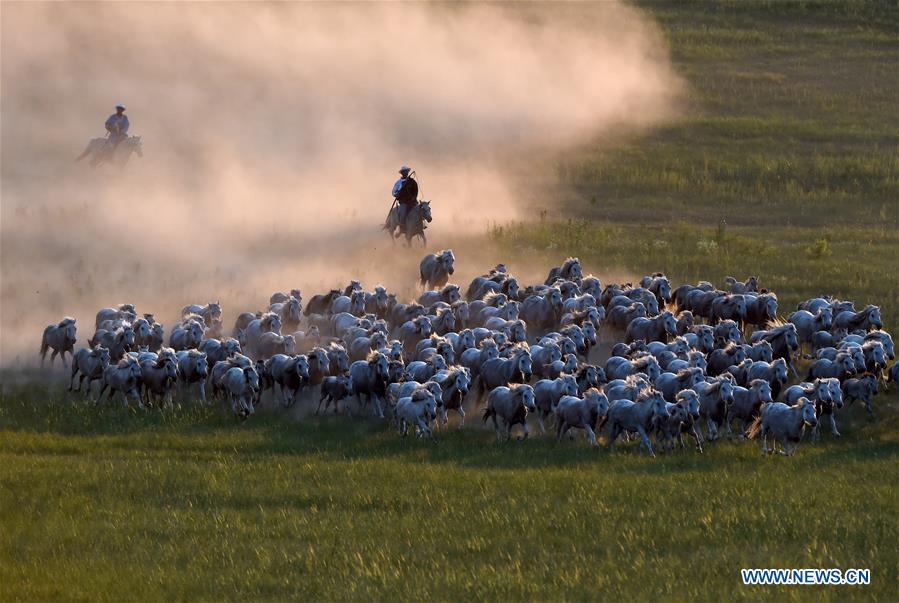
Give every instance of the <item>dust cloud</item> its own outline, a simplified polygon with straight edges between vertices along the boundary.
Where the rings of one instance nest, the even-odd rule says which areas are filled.
[[[673,116],[682,89],[656,26],[636,9],[614,2],[593,3],[486,5],[465,4],[3,3],[0,108],[2,179],[2,286],[0,363],[34,362],[42,328],[68,314],[78,318],[80,340],[90,336],[97,308],[128,301],[170,325],[183,304],[219,300],[224,304],[226,326],[238,311],[261,309],[272,291],[301,286],[305,295],[358,278],[369,288],[378,282],[411,294],[422,250],[394,247],[380,229],[398,167],[405,162],[416,168],[424,197],[432,199],[435,220],[428,232],[430,250],[454,246],[460,283],[504,259],[519,276],[545,276],[545,267],[529,267],[490,248],[483,236],[488,223],[528,218],[526,208],[553,202],[545,187],[553,180],[553,155],[570,146],[638,132]],[[132,133],[143,136],[144,154],[120,170],[73,162],[89,139],[104,135],[103,123],[117,101],[127,104]]]

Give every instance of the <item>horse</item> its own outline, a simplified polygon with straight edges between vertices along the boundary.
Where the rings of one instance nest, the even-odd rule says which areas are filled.
[[[479,376],[481,367],[489,360],[494,359],[499,357],[499,349],[493,338],[483,339],[476,347],[471,347],[463,351],[459,358],[460,364],[469,370],[474,381]]]
[[[406,213],[405,228],[396,233],[396,229],[400,226],[398,212],[398,208],[395,204],[389,212],[383,228],[391,237],[392,241],[402,234],[405,236],[407,247],[411,247],[412,239],[417,236],[421,238],[423,248],[427,243],[427,239],[425,234],[426,224],[432,222],[432,215],[430,201],[420,201]]]
[[[738,418],[741,422],[741,434],[744,438],[750,425],[758,415],[762,404],[774,402],[769,383],[762,379],[755,379],[748,383],[749,387],[735,386],[733,390],[734,401],[727,410],[725,422],[730,433],[733,420]]]
[[[565,433],[571,428],[584,429],[588,443],[594,446],[598,445],[595,432],[598,420],[605,417],[609,410],[609,402],[607,396],[595,388],[591,388],[585,392],[582,398],[572,395],[563,395],[553,410],[556,417],[556,441],[560,442]]]
[[[436,289],[444,286],[448,282],[449,278],[454,272],[454,264],[455,258],[452,249],[446,249],[436,253],[431,253],[424,256],[420,263],[420,286],[423,288]]]
[[[134,345],[134,333],[130,325],[126,325],[112,332],[101,329],[97,331],[88,343],[92,347],[100,346],[105,347],[109,350],[111,360],[116,362],[124,356]]]
[[[770,324],[775,322],[777,318],[778,304],[777,296],[773,293],[765,291],[758,295],[748,294],[744,295],[746,302],[746,316],[745,323],[752,325],[758,328],[765,328]]]
[[[818,331],[829,331],[833,323],[833,313],[830,307],[822,307],[815,315],[805,310],[799,310],[795,312],[788,317],[788,322],[796,326],[798,340],[800,344],[807,343],[811,343],[813,334]]]
[[[201,323],[195,320],[191,320],[185,323],[182,323],[174,327],[170,333],[169,345],[177,351],[189,349],[195,349],[199,347],[203,340],[204,329]]]
[[[383,413],[380,401],[380,392],[386,392],[389,376],[389,362],[386,356],[379,352],[372,352],[367,359],[354,362],[349,366],[349,374],[352,380],[353,388],[353,394],[362,405],[364,395],[367,402],[373,402],[375,412],[379,418],[383,418]]]
[[[578,392],[578,384],[576,378],[571,375],[563,375],[554,379],[542,379],[536,382],[534,386],[535,398],[535,404],[538,415],[538,423],[541,433],[546,433],[544,422],[549,415],[555,412],[556,407],[560,400],[565,396],[577,396]]]
[[[338,402],[351,395],[353,391],[353,387],[352,378],[348,375],[338,375],[336,376],[326,376],[322,381],[320,398],[318,407],[315,412],[316,415],[322,411],[322,403],[325,403],[324,411],[326,412],[329,406],[334,403],[336,412]]]
[[[743,294],[747,293],[758,292],[758,276],[749,276],[745,282],[741,282],[731,276],[725,276],[725,284],[730,290],[731,294]]]
[[[73,355],[72,362],[72,369],[68,391],[84,391],[85,395],[89,395],[93,381],[98,381],[102,380],[105,370],[109,365],[110,361],[110,357],[108,349],[101,347],[93,348],[81,348]],[[77,389],[73,389],[74,377],[80,373],[79,380]],[[85,379],[87,379],[87,385],[85,390],[82,386]]]
[[[841,388],[843,394],[846,400],[851,403],[856,400],[860,400],[864,403],[866,412],[869,417],[873,417],[872,400],[877,391],[877,382],[876,377],[870,374],[866,374],[861,377],[848,379],[843,382]],[[835,429],[835,424],[832,428]],[[840,435],[836,432],[835,435]]]
[[[544,283],[547,286],[552,286],[557,280],[578,281],[582,278],[582,267],[579,259],[575,257],[570,257],[565,260],[561,266],[554,267],[550,269],[548,276]]]
[[[76,319],[70,317],[66,317],[58,323],[49,325],[44,329],[39,353],[41,357],[41,366],[43,366],[48,349],[52,348],[51,359],[51,367],[57,355],[60,355],[64,368],[68,368],[65,357],[65,353],[68,352],[74,357],[74,345],[76,341]]]
[[[610,307],[607,311],[607,323],[611,326],[615,328],[624,330],[635,318],[648,316],[647,310],[645,306],[642,302],[631,302],[628,306],[621,305]]]
[[[246,331],[247,344],[246,349],[248,355],[255,357],[258,344],[262,333],[271,332],[280,335],[282,326],[280,316],[277,314],[271,312],[263,314],[260,318],[255,319],[248,324]]]
[[[202,317],[205,324],[211,325],[213,319],[221,319],[222,315],[222,310],[221,305],[218,301],[208,303],[204,306],[197,304],[191,304],[182,308],[181,313],[182,318],[183,318],[191,314],[196,314]]]
[[[483,396],[484,392],[513,383],[526,383],[532,376],[532,359],[527,345],[518,345],[510,358],[494,358],[486,361],[480,368],[478,379],[480,395]]]
[[[112,143],[106,138],[95,138],[91,139],[82,153],[75,158],[76,163],[89,156],[89,165],[93,168],[104,163],[108,163],[120,168],[124,167],[128,162],[132,154],[136,153],[139,157],[143,157],[141,136],[128,136],[122,140],[113,148],[108,147]]]
[[[562,293],[557,287],[552,287],[543,295],[531,295],[521,302],[520,311],[521,317],[531,329],[539,330],[553,328],[560,322],[563,306]]]
[[[257,351],[256,358],[262,360],[268,359],[276,354],[284,354],[290,356],[296,354],[296,346],[294,337],[291,335],[282,336],[271,332],[265,332],[260,335],[257,344]]]
[[[292,406],[295,402],[296,396],[303,387],[309,382],[309,366],[308,357],[304,355],[291,356],[283,354],[275,354],[265,362],[265,369],[270,375],[274,383],[279,384],[282,404],[286,407]]]
[[[282,327],[289,332],[293,332],[299,328],[301,322],[302,312],[302,305],[298,297],[292,297],[285,301],[273,303],[269,307],[269,311],[278,314],[281,319]]]
[[[232,413],[241,418],[245,419],[255,412],[255,403],[256,395],[259,390],[259,375],[254,366],[232,367],[223,375],[221,382],[222,387],[231,406]]]
[[[642,340],[646,342],[655,341],[660,341],[664,342],[668,340],[668,336],[675,336],[677,331],[677,326],[675,318],[671,312],[667,311],[651,318],[643,317],[636,317],[627,326],[625,338],[625,342],[630,343],[636,340]]]
[[[436,441],[430,428],[430,424],[437,416],[436,410],[437,402],[433,393],[424,388],[419,388],[411,396],[400,398],[394,410],[397,429],[401,436],[406,437],[408,425],[416,426],[420,437],[425,436],[429,437],[432,441]]]
[[[143,402],[140,395],[139,386],[141,375],[141,369],[138,361],[130,356],[126,355],[115,364],[110,364],[104,371],[99,394],[95,404],[99,405],[106,390],[110,390],[110,399],[114,396],[116,392],[121,392],[127,407],[129,397],[136,400],[140,408],[144,408]]]
[[[798,350],[798,338],[796,326],[791,323],[787,323],[773,328],[769,330],[759,330],[754,332],[750,337],[750,343],[753,344],[763,340],[767,341],[772,345],[774,358],[783,358],[796,378],[799,379],[798,374],[792,362],[792,354]]]
[[[328,312],[333,316],[342,313],[348,313],[360,318],[365,315],[365,297],[366,295],[364,291],[352,291],[347,295],[341,295],[337,297],[332,301]]]
[[[778,402],[763,404],[759,416],[752,424],[748,432],[748,438],[753,439],[761,435],[763,440],[762,454],[766,456],[770,452],[776,452],[776,440],[781,440],[784,449],[779,453],[785,456],[793,454],[798,446],[804,426],[808,425],[814,428],[817,424],[817,420],[814,403],[807,398],[803,397],[795,405],[791,406]],[[769,433],[774,439],[772,450],[769,450],[767,440]],[[791,449],[788,444],[794,444]]]
[[[178,378],[178,362],[167,356],[161,356],[154,361],[149,359],[140,363],[141,375],[141,380],[146,396],[147,403],[153,403],[153,395],[157,396],[168,406],[172,406],[172,394]]]
[[[500,386],[493,389],[488,396],[487,406],[483,414],[483,422],[486,423],[488,419],[492,419],[498,440],[503,440],[501,424],[505,427],[505,439],[509,440],[511,436],[511,428],[518,423],[522,426],[523,434],[517,439],[521,441],[527,438],[529,433],[527,418],[528,413],[536,412],[534,390],[529,384],[511,384],[507,386]]]
[[[458,413],[460,421],[459,426],[460,430],[464,425],[465,414],[463,408],[464,399],[470,389],[471,381],[471,375],[469,370],[463,367],[455,367],[439,371],[431,378],[441,387],[442,417],[444,427],[448,421],[447,410],[454,410]]]
[[[729,376],[720,376],[712,382],[703,381],[693,386],[692,390],[697,393],[700,403],[700,416],[705,417],[709,441],[719,438],[718,431],[721,424],[725,422],[728,408],[734,401],[734,385]]]
[[[455,284],[446,284],[439,290],[432,290],[424,292],[418,299],[418,303],[425,307],[428,307],[438,302],[443,302],[450,305],[460,300],[461,296],[459,286]]]
[[[690,389],[704,380],[703,370],[697,368],[685,368],[676,373],[668,372],[662,373],[656,381],[655,386],[663,395],[667,402],[674,402],[678,393],[684,390]]]
[[[205,405],[207,401],[205,391],[205,386],[209,368],[207,354],[197,350],[183,350],[176,353],[179,371],[179,380],[184,384],[188,385],[197,383],[200,400]]]
[[[880,310],[877,306],[869,305],[859,312],[844,311],[834,315],[832,329],[844,328],[851,332],[857,330],[869,331],[882,328],[882,324]]]
[[[755,362],[746,370],[746,382],[748,383],[756,379],[764,379],[769,385],[772,391],[772,395],[776,399],[779,395],[788,378],[787,371],[787,362],[782,358],[778,358],[770,363],[762,361]]]
[[[646,356],[633,360],[617,357],[612,357],[608,359],[605,367],[605,372],[610,379],[614,379],[625,378],[633,373],[644,372],[648,375],[650,381],[655,382],[659,377],[661,373],[661,369],[655,357],[651,356]]]
[[[629,400],[616,400],[611,403],[606,418],[610,426],[609,449],[612,450],[616,439],[623,431],[636,431],[641,437],[641,451],[645,448],[651,457],[655,457],[652,446],[647,434],[655,417],[662,419],[668,416],[665,400],[660,392],[651,389],[641,392],[638,396],[636,402]]]
[[[323,315],[328,313],[334,300],[342,295],[341,290],[333,289],[327,293],[314,295],[303,310],[303,315],[308,317],[311,314],[316,314]]]

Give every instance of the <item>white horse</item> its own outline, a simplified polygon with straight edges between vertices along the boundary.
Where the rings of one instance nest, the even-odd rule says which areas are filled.
[[[814,428],[817,422],[814,403],[803,396],[795,405],[791,406],[778,402],[764,404],[761,409],[760,415],[753,423],[748,432],[749,439],[756,438],[760,433],[763,440],[762,453],[766,455],[770,452],[776,452],[776,441],[780,439],[783,445],[782,455],[792,455],[795,451],[802,434],[803,428],[807,425]],[[770,451],[767,440],[769,433],[775,441]]]
[[[40,347],[41,365],[43,365],[48,349],[52,348],[51,359],[51,367],[56,356],[60,354],[64,368],[68,367],[65,357],[65,353],[68,352],[74,357],[73,351],[76,340],[76,320],[70,317],[66,317],[57,324],[48,325],[44,330]]]
[[[598,419],[607,415],[609,408],[609,402],[607,396],[596,389],[592,388],[585,392],[583,399],[570,395],[563,396],[554,410],[556,417],[556,433],[558,442],[570,428],[584,429],[589,444],[596,446],[597,442],[595,431]]]
[[[536,411],[534,390],[530,385],[522,384],[513,384],[508,387],[504,386],[497,387],[489,393],[487,406],[483,415],[484,422],[492,418],[498,440],[503,440],[502,427],[505,427],[505,440],[511,439],[511,427],[517,424],[522,425],[523,435],[519,437],[519,441],[527,438],[529,433],[527,422],[527,413]]]
[[[406,240],[406,245],[410,247],[412,239],[417,236],[421,238],[423,246],[427,245],[427,239],[424,230],[427,228],[426,223],[430,223],[432,220],[430,201],[421,201],[407,212],[404,232],[396,232],[400,225],[398,213],[398,208],[395,204],[389,212],[385,223],[382,229],[389,233],[392,240],[403,234]]]

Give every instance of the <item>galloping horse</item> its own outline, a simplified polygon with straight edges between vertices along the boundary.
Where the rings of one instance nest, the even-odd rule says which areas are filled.
[[[426,227],[424,223],[432,221],[432,217],[430,205],[430,201],[422,201],[409,210],[406,217],[405,232],[396,232],[399,226],[398,209],[395,204],[390,210],[383,228],[386,231],[390,234],[392,239],[398,238],[401,234],[405,234],[406,245],[411,247],[411,241],[415,236],[419,236],[422,241],[422,246],[426,246],[427,240],[424,231]]]
[[[89,163],[91,167],[96,167],[102,163],[109,163],[121,168],[126,165],[132,154],[136,153],[139,157],[143,157],[141,136],[131,136],[124,139],[113,149],[108,148],[109,142],[107,138],[95,138],[90,141],[85,149],[74,161],[78,161],[90,155]]]

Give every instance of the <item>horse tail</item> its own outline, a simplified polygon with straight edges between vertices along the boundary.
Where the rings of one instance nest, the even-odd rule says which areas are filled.
[[[493,409],[488,405],[488,407],[484,410],[482,419],[485,424],[487,423],[488,419],[495,416],[495,413]],[[494,421],[495,423],[495,418]]]
[[[752,423],[747,430],[746,435],[747,439],[755,439],[761,431],[762,415],[762,411],[767,403],[763,403],[760,407],[758,416],[754,419]]]

